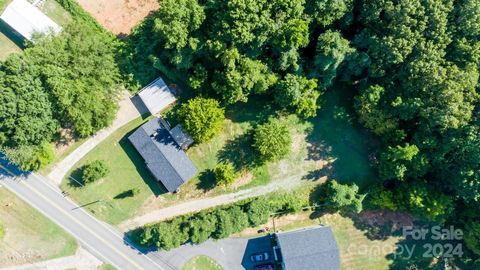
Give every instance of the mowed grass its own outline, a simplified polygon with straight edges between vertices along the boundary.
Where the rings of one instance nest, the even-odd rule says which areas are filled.
[[[5,231],[4,237],[0,239],[0,267],[29,263],[66,256],[74,254],[77,248],[77,244],[75,240],[58,226],[45,217],[13,194],[4,187],[0,187],[0,221]]]
[[[0,61],[2,61],[6,60],[9,55],[13,53],[17,53],[22,51],[22,49],[6,35],[5,35],[4,31],[1,26],[0,29]]]
[[[389,269],[393,261],[387,258],[397,249],[397,244],[402,238],[391,236],[386,240],[370,240],[365,234],[365,232],[355,227],[352,219],[336,214],[327,214],[318,219],[320,223],[331,226],[340,250],[341,265],[342,269],[349,270],[368,270],[372,269],[379,270],[385,270]]]
[[[160,188],[146,171],[144,163],[142,159],[127,139],[128,135],[142,124],[145,121],[139,118],[124,126],[118,130],[95,148],[85,157],[76,164],[75,169],[69,175],[81,182],[81,175],[78,169],[88,163],[95,160],[104,160],[108,165],[110,172],[107,177],[96,182],[87,185],[83,187],[78,187],[75,182],[68,178],[63,181],[61,187],[64,190],[69,192],[71,197],[78,203],[95,214],[99,218],[113,224],[117,224],[126,219],[131,218],[141,206],[146,199],[156,194],[161,194],[162,192]],[[133,197],[125,197],[121,194],[133,188],[137,188],[141,191]]]
[[[202,256],[197,256],[187,261],[182,269],[185,270],[223,270],[223,268],[217,263],[213,260],[207,256],[200,255]]]

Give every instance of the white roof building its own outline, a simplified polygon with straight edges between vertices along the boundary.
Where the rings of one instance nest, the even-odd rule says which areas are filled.
[[[165,83],[162,78],[158,78],[138,92],[138,95],[149,111],[153,115],[155,115],[176,101],[176,97],[174,96],[172,92]]]
[[[59,33],[62,28],[37,8],[25,0],[13,0],[7,7],[4,11],[0,18],[2,20],[27,40],[32,40],[32,35],[35,33],[42,33],[47,34],[53,31],[54,32]]]

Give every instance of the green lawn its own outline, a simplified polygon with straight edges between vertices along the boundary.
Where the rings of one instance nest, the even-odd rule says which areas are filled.
[[[10,54],[20,52],[23,50],[4,33],[5,32],[2,28],[4,27],[0,27],[0,61],[4,61]]]
[[[368,158],[371,152],[370,148],[374,147],[376,143],[371,135],[358,124],[356,119],[352,117],[356,114],[345,104],[354,104],[349,99],[347,92],[352,90],[339,88],[325,94],[323,103],[317,117],[311,120],[313,128],[307,139],[312,144],[311,159],[324,158],[333,159],[331,176],[342,183],[356,183],[361,189],[377,181],[377,177]]]
[[[0,267],[29,263],[66,256],[74,254],[77,248],[77,244],[74,239],[59,227],[17,197],[12,193],[3,187],[0,187],[0,222],[5,231],[4,237],[0,239]]]
[[[187,261],[182,269],[185,270],[223,270],[223,268],[210,258],[206,256],[200,255],[202,256],[197,256]]]
[[[77,187],[69,180],[63,181],[61,188],[69,192],[74,199],[81,205],[93,203],[85,207],[100,218],[111,223],[116,224],[134,215],[137,210],[141,207],[144,201],[155,193],[159,194],[162,192],[159,187],[153,180],[147,172],[143,161],[139,155],[127,139],[129,133],[141,125],[145,121],[140,118],[138,118],[118,130],[93,150],[76,165],[77,169],[91,161],[96,160],[105,160],[109,167],[110,173],[106,178],[90,184],[84,187]],[[135,187],[139,188],[141,192],[134,197],[114,198]],[[74,168],[72,176],[80,181],[79,170]]]

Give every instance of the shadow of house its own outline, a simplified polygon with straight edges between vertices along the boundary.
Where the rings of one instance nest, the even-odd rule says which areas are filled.
[[[11,27],[3,21],[1,19],[0,21],[0,33],[2,33],[3,34],[20,48],[23,49],[25,48],[25,39],[17,32]]]

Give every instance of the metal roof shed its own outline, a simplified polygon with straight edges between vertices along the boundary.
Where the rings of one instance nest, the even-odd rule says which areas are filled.
[[[138,92],[138,95],[149,111],[153,115],[155,115],[176,101],[176,99],[172,92],[165,83],[162,78],[158,78]]]
[[[37,8],[25,0],[13,0],[7,7],[0,18],[3,21],[24,38],[31,41],[34,33],[40,33],[47,34],[51,32],[55,32],[57,33],[61,31],[61,27],[43,13]]]

